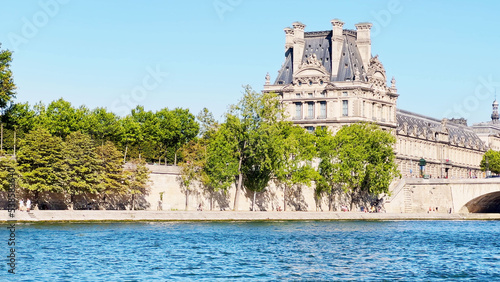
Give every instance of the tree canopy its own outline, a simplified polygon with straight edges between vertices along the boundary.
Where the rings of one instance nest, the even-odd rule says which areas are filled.
[[[10,68],[12,60],[12,52],[8,50],[2,50],[0,42],[0,109],[4,109],[13,98],[15,98],[15,93],[16,87],[13,80],[13,74]]]
[[[392,180],[399,175],[395,161],[395,154],[393,150],[393,145],[395,142],[395,137],[389,132],[381,130],[378,125],[369,123],[358,123],[343,127],[332,137],[328,134],[320,133],[320,140],[319,153],[321,160],[319,167],[321,178],[319,182],[321,187],[331,190],[337,184],[345,193],[349,195],[351,202],[351,209],[366,195],[377,195],[383,193],[389,193],[389,186]]]

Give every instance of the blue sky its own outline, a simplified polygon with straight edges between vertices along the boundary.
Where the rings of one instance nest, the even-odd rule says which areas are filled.
[[[497,30],[500,25],[500,1],[407,1],[401,0],[365,1],[300,1],[228,0],[182,1],[150,0],[145,1],[51,0],[30,1],[0,0],[0,40],[2,48],[14,51],[12,68],[18,88],[17,101],[33,103],[40,101],[47,103],[62,97],[76,106],[84,104],[90,108],[105,107],[123,116],[139,103],[149,110],[180,107],[189,108],[195,115],[205,106],[219,118],[226,110],[228,105],[237,102],[241,95],[243,85],[250,84],[256,91],[261,91],[267,71],[274,80],[284,58],[284,29],[296,20],[306,24],[306,31],[330,30],[330,19],[338,18],[345,22],[344,28],[354,29],[354,24],[361,22],[372,22],[372,55],[378,54],[386,69],[389,79],[395,76],[399,93],[398,108],[438,118],[463,116],[469,120],[469,124],[489,120],[496,87],[500,89],[500,37]]]

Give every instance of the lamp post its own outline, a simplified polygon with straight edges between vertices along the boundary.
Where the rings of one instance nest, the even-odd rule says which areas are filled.
[[[422,157],[419,161],[420,171],[421,178],[422,177],[424,176],[424,172],[426,164],[426,160],[423,158]]]

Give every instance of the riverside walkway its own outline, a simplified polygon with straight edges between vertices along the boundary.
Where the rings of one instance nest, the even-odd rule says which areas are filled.
[[[25,211],[15,211],[15,218],[9,218],[7,210],[0,213],[0,222],[4,223],[11,220],[15,220],[19,222],[78,222],[93,221],[91,222],[108,221],[267,221],[265,220],[278,221],[311,220],[500,220],[500,213],[491,214],[479,213],[468,213],[464,214],[456,213],[374,213],[352,212],[283,212],[219,211],[121,211],[99,210],[36,210],[29,213]]]

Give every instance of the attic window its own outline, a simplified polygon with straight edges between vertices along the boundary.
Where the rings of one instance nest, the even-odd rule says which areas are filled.
[[[312,85],[314,83],[311,81],[309,81],[309,85]]]
[[[348,68],[348,64],[346,62],[345,67],[346,68]]]
[[[320,45],[319,43],[319,47],[322,47],[321,43]]]
[[[344,51],[343,56],[345,56],[345,52]]]
[[[281,85],[283,84],[283,81],[278,81],[278,84]]]
[[[311,48],[311,45],[307,46],[310,48]]]

